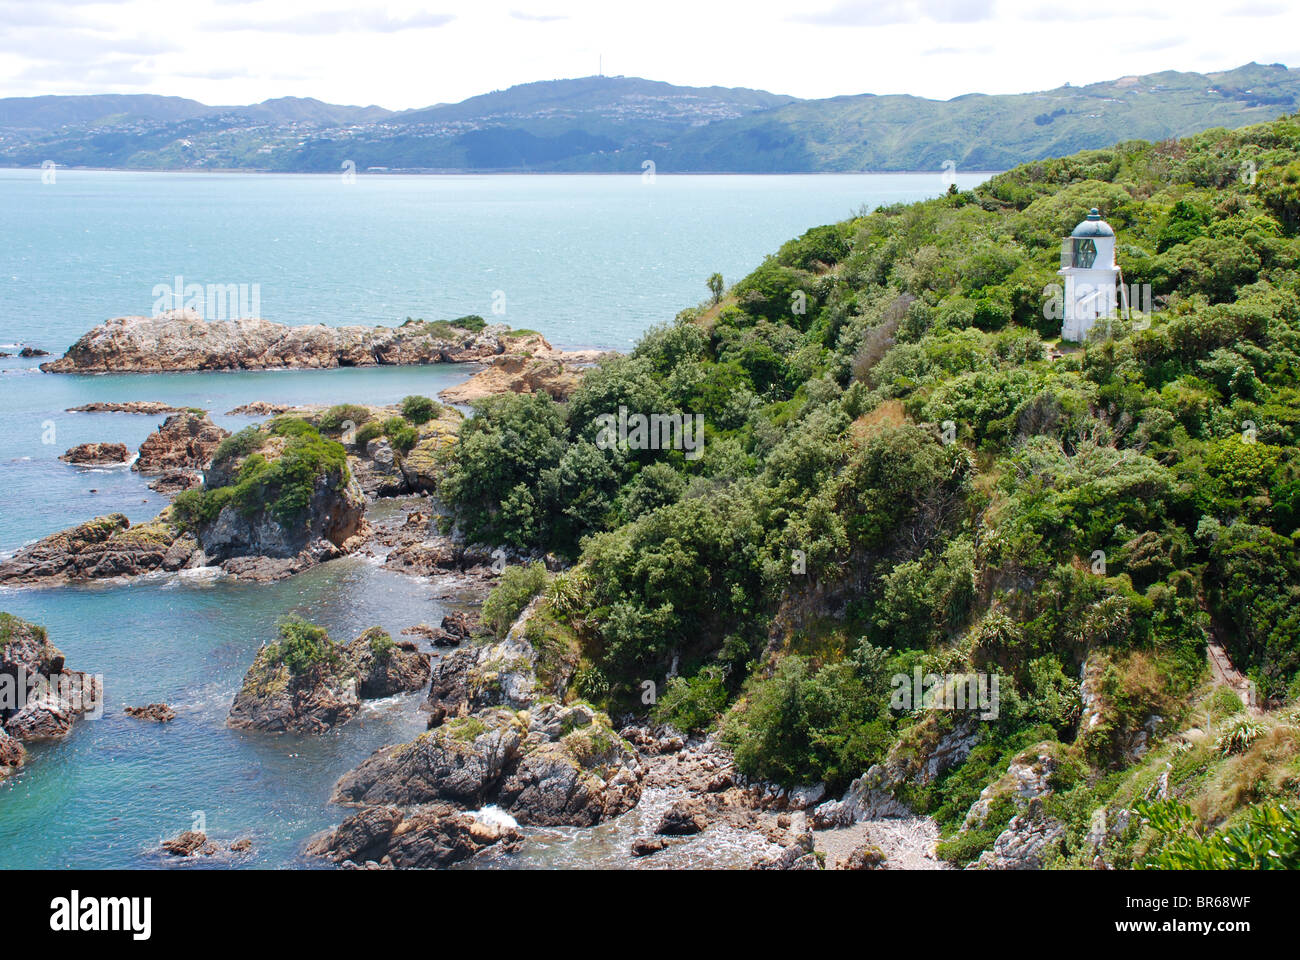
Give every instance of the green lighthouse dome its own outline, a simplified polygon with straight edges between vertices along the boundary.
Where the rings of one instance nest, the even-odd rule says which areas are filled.
[[[1070,236],[1077,238],[1088,237],[1114,237],[1115,233],[1108,223],[1102,220],[1098,208],[1092,208],[1086,218],[1077,225]]]

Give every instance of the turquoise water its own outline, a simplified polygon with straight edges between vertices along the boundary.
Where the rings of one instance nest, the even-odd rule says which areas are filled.
[[[643,329],[702,299],[710,272],[735,281],[785,240],[814,225],[845,217],[860,207],[922,198],[944,189],[937,175],[659,177],[650,185],[635,177],[360,177],[350,186],[333,177],[58,172],[56,184],[42,184],[37,171],[0,170],[0,353],[26,342],[58,354],[90,327],[112,316],[150,312],[156,283],[258,283],[263,317],[288,323],[383,323],[492,313],[493,293],[505,292],[506,323],[540,330],[558,345],[627,348]],[[45,625],[73,668],[104,675],[105,715],[81,722],[65,743],[34,747],[23,773],[0,783],[0,867],[153,866],[157,839],[188,829],[200,810],[210,834],[224,841],[250,835],[256,852],[240,864],[295,866],[303,839],[343,816],[326,803],[334,780],[372,750],[424,729],[414,696],[384,701],[324,738],[266,738],[227,730],[223,720],[246,668],[281,616],[293,610],[325,625],[342,640],[377,622],[391,631],[442,617],[447,586],[400,577],[358,558],[344,558],[274,585],[250,585],[186,575],[120,585],[0,590],[0,608]],[[163,417],[63,412],[90,401],[155,400],[207,408],[230,430],[250,421],[222,414],[258,398],[290,403],[391,402],[411,393],[435,394],[472,371],[445,367],[158,375],[52,376],[35,371],[37,361],[0,357],[0,553],[92,516],[120,510],[136,521],[151,518],[165,502],[127,469],[82,470],[59,462],[58,454],[81,441],[121,441],[134,449]],[[160,727],[123,717],[122,706],[156,701],[173,704],[178,720]],[[535,862],[583,863],[583,854],[558,856],[552,851]]]

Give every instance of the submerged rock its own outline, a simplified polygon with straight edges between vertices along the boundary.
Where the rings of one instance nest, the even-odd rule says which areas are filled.
[[[185,831],[173,839],[164,841],[161,846],[166,853],[178,857],[188,857],[198,855],[210,856],[218,852],[217,845],[210,843],[204,833],[196,831]]]
[[[166,723],[175,719],[176,713],[166,703],[155,703],[142,706],[128,706],[124,708],[124,712],[131,717],[157,723]]]

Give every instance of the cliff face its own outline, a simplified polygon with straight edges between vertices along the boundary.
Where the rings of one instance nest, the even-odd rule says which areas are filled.
[[[411,322],[400,327],[328,326],[288,326],[257,318],[207,321],[191,310],[168,312],[156,317],[120,317],[106,322],[86,333],[60,358],[41,365],[42,371],[56,373],[189,371],[207,370],[321,368],[387,365],[412,365],[482,361],[507,352],[550,352],[550,345],[539,334],[515,335],[502,325],[490,325],[476,332],[442,323]]]
[[[197,537],[209,561],[223,561],[235,557],[291,558],[318,546],[328,556],[361,530],[365,504],[361,489],[353,478],[332,471],[316,476],[309,505],[295,523],[282,520],[270,509],[264,508],[250,515],[233,504],[223,506],[215,519],[199,528]]]

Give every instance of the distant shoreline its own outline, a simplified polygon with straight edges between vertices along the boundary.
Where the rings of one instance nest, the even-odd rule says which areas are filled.
[[[383,177],[392,176],[524,176],[557,177],[600,176],[638,178],[643,176],[642,172],[588,171],[473,170],[457,169],[442,170],[397,169],[359,171],[354,175]],[[135,169],[69,166],[57,165],[59,172],[104,172],[138,174],[205,174],[271,176],[308,176],[338,178],[342,172],[252,170],[239,168],[205,169],[178,168],[156,169]],[[704,176],[752,176],[775,177],[808,176],[876,176],[931,175],[943,172],[941,168],[915,170],[847,171],[794,171],[772,172],[732,171],[656,171],[656,177]],[[957,176],[985,175],[990,176],[1005,172],[1001,170],[958,170]],[[0,170],[17,170],[40,173],[41,167],[0,165]]]

